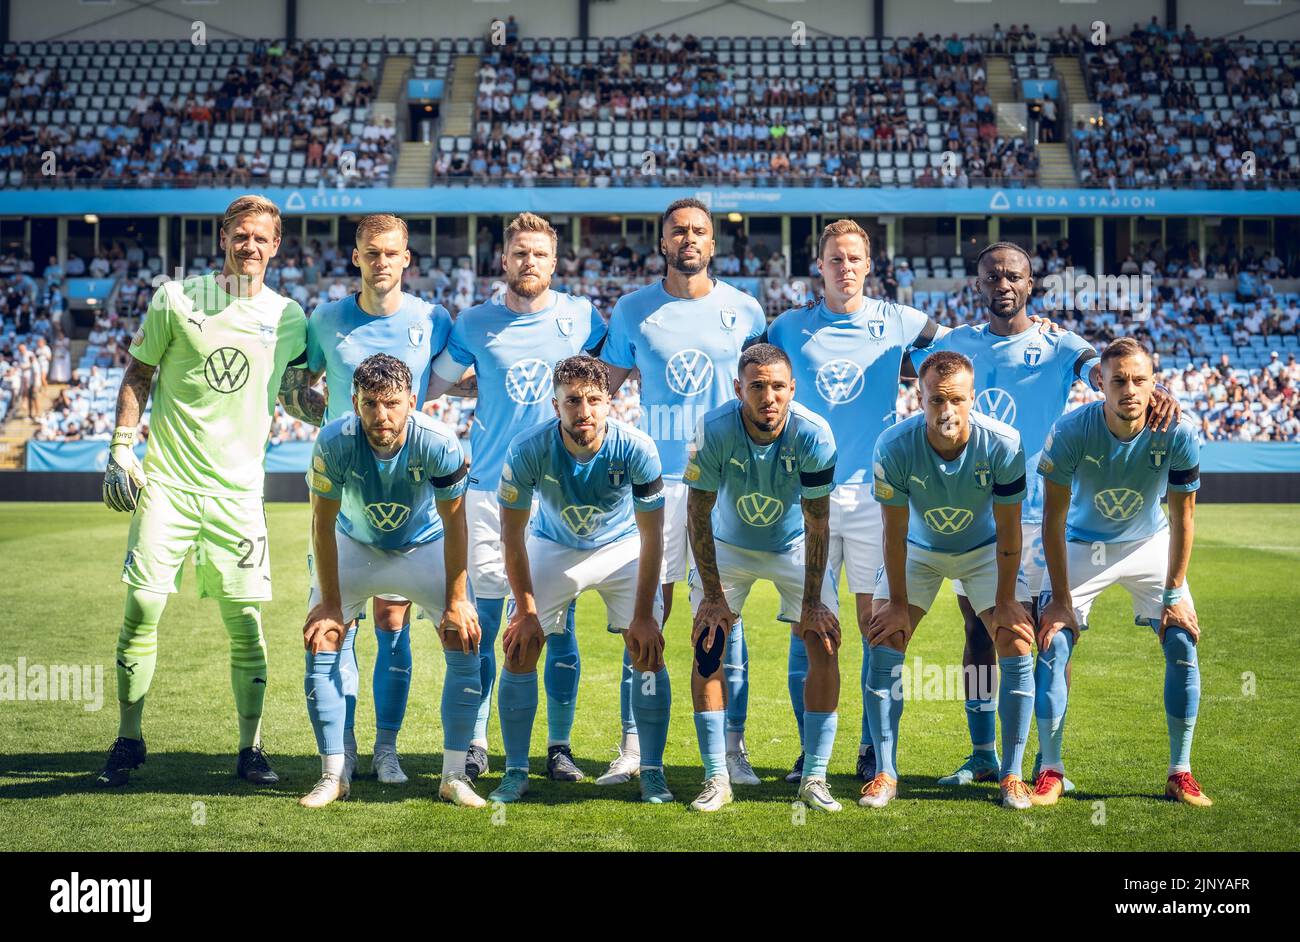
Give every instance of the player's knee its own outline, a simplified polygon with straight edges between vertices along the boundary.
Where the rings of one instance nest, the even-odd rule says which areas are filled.
[[[719,674],[725,651],[725,633],[717,628],[711,628],[701,633],[695,645],[693,658],[695,670],[702,679],[709,680]],[[705,643],[712,636],[710,647],[706,651]]]
[[[375,627],[379,630],[390,632],[398,632],[408,625],[410,604],[390,603],[384,604],[377,604],[375,614]]]
[[[890,635],[881,641],[876,642],[871,645],[873,647],[882,647],[896,651],[900,653],[905,653],[907,645],[907,639],[903,637],[901,633],[895,633]]]
[[[997,631],[997,636],[994,642],[997,656],[1002,658],[1024,656],[1030,654],[1030,643],[1009,629],[1002,628]]]
[[[221,617],[230,637],[232,645],[249,646],[258,646],[262,643],[261,629],[260,604],[253,602],[237,602],[221,601],[220,606]]]
[[[132,633],[142,632],[146,633],[155,630],[160,620],[168,598],[165,593],[159,593],[133,586],[128,586],[124,615],[124,627]]]
[[[1167,661],[1174,663],[1180,660],[1189,663],[1195,663],[1195,645],[1190,633],[1184,627],[1171,625],[1166,630],[1162,647]]]

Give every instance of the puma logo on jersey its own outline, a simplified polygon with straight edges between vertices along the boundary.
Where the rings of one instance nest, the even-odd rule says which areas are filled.
[[[928,476],[923,479],[914,475],[910,475],[909,480],[917,483],[923,488],[927,488]]]
[[[1090,455],[1083,455],[1083,460],[1093,462],[1100,469],[1102,465],[1101,459]]]
[[[748,460],[742,463],[733,457],[729,459],[730,463],[740,468],[741,472],[744,474],[747,468]]]
[[[202,320],[197,320],[192,318],[186,317],[186,320],[190,323],[195,325],[201,333],[204,325],[204,323]]]
[[[555,484],[559,485],[560,482],[555,478],[549,474],[544,474],[544,480]]]
[[[411,674],[411,668],[404,668],[391,666],[387,669],[391,672],[394,672],[409,675]]]

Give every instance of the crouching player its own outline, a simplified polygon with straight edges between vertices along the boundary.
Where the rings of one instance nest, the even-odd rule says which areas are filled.
[[[442,703],[444,753],[440,797],[458,805],[481,808],[487,802],[474,792],[464,769],[481,693],[478,652],[480,629],[468,589],[467,564],[468,535],[463,497],[468,470],[458,440],[441,424],[416,410],[410,370],[402,361],[383,353],[362,360],[353,377],[353,414],[342,416],[323,427],[314,448],[308,486],[312,494],[313,581],[304,633],[306,652],[305,688],[308,710],[322,758],[322,778],[299,803],[306,807],[320,807],[348,795],[351,783],[344,773],[344,731],[346,707],[340,649],[346,629],[373,595],[395,594],[431,611],[444,610],[439,627],[446,663]]]
[[[609,418],[608,366],[591,356],[578,355],[559,362],[553,372],[556,417],[518,434],[509,444],[498,488],[504,563],[513,598],[503,645],[505,661],[500,679],[498,701],[507,770],[490,799],[509,804],[528,793],[529,746],[538,702],[537,663],[544,643],[566,631],[565,614],[580,593],[593,588],[604,600],[611,629],[622,631],[637,676],[631,690],[631,708],[640,736],[639,776],[642,801],[659,804],[672,801],[662,769],[671,705],[669,678],[663,659],[662,602],[659,584],[663,547],[663,486],[660,460],[652,440],[633,426]],[[532,534],[527,535],[534,493],[539,497],[539,518]],[[567,750],[567,745],[551,744],[547,751]]]
[[[690,489],[687,500],[688,531],[695,567],[691,574],[694,716],[705,773],[705,787],[689,807],[711,813],[732,801],[724,732],[726,693],[722,671],[730,632],[756,579],[771,580],[781,600],[781,620],[792,624],[792,632],[806,644],[809,666],[803,690],[805,759],[798,795],[805,804],[828,813],[842,810],[827,788],[826,773],[836,733],[839,689],[838,649],[841,641],[835,581],[826,578],[829,547],[829,496],[833,488],[836,450],[829,423],[794,400],[795,386],[789,356],[778,347],[761,342],[743,351],[734,385],[737,398],[702,416],[683,476]]]
[[[870,663],[864,694],[880,771],[863,789],[860,805],[881,808],[897,795],[897,740],[903,707],[901,686],[896,683],[910,638],[935,598],[944,578],[960,579],[975,610],[993,639],[1000,671],[998,712],[1002,737],[1001,793],[1004,807],[1023,809],[1031,806],[1029,786],[1021,779],[1021,766],[1033,708],[1032,622],[1025,607],[1030,593],[1019,574],[1021,555],[1021,503],[1026,495],[1025,459],[1018,432],[1010,426],[972,410],[974,377],[971,361],[960,353],[942,350],[925,359],[919,372],[923,411],[880,434],[874,458],[874,493],[883,510],[885,563],[878,573],[868,638]]]
[[[1035,804],[1054,805],[1063,791],[1062,739],[1068,696],[1065,670],[1094,600],[1110,585],[1121,584],[1132,596],[1136,623],[1151,626],[1160,641],[1165,658],[1164,699],[1170,745],[1166,796],[1194,806],[1212,805],[1191,773],[1190,754],[1200,695],[1197,647],[1201,631],[1185,579],[1193,545],[1195,492],[1199,487],[1199,446],[1192,427],[1183,421],[1163,432],[1148,428],[1147,413],[1153,387],[1153,360],[1139,341],[1126,337],[1111,342],[1100,357],[1104,401],[1091,403],[1057,420],[1047,439],[1038,469],[1046,481],[1043,537],[1050,588],[1041,595],[1036,713],[1043,760],[1032,798]],[[1159,507],[1167,488],[1169,521]]]

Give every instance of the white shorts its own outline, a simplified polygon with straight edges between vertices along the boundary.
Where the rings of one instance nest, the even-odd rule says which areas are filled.
[[[908,543],[907,548],[906,580],[909,605],[928,611],[933,603],[944,578],[962,581],[974,611],[980,614],[993,607],[996,601],[997,575],[996,543],[991,543],[967,552],[955,554],[934,551]],[[883,564],[878,571],[874,597],[881,600],[888,599],[889,589],[886,571]],[[1030,599],[1030,591],[1022,576],[1017,577],[1016,598],[1027,603]]]
[[[526,546],[539,620],[546,635],[564,633],[565,615],[571,603],[584,591],[594,588],[605,602],[609,628],[614,631],[626,630],[635,612],[636,593],[641,545],[636,534],[594,550],[570,548],[554,541],[529,535]],[[657,589],[653,616],[662,628],[663,610],[661,593]]]
[[[1163,595],[1168,568],[1169,532],[1164,531],[1144,540],[1107,543],[1067,542],[1067,565],[1076,618],[1081,629],[1086,629],[1089,611],[1096,598],[1111,585],[1121,585],[1128,591],[1132,599],[1135,623],[1142,624],[1149,619],[1160,619],[1163,609]],[[1043,586],[1043,605],[1050,597],[1050,582],[1045,580]],[[1190,590],[1186,585],[1185,601],[1194,608]]]
[[[801,618],[805,568],[805,548],[802,540],[785,553],[741,548],[715,539],[716,554],[719,577],[727,602],[733,612],[739,617],[755,580],[768,579],[777,588],[781,603],[779,620],[795,624]],[[822,584],[822,602],[832,613],[838,613],[838,596],[834,580],[827,575]],[[690,578],[692,612],[696,611],[703,599],[703,592],[696,569],[692,568]]]
[[[858,594],[871,594],[874,590],[877,569],[883,564],[883,520],[880,508],[872,495],[872,483],[838,484],[830,495],[830,541],[828,559],[828,572],[838,586],[839,572],[843,566],[849,591]]]
[[[466,490],[465,501],[469,537],[468,566],[472,588],[476,597],[493,599],[509,597],[510,591],[505,571],[500,532],[501,516],[496,491]]]
[[[690,488],[682,481],[664,480],[663,491],[665,500],[664,511],[663,559],[660,583],[667,584],[685,581],[689,575],[690,555],[687,522],[687,501]]]
[[[442,538],[404,550],[383,550],[359,542],[344,534],[336,532],[340,593],[345,624],[357,618],[371,597],[389,594],[410,600],[429,613],[442,613],[445,608],[446,585]],[[311,588],[308,605],[313,608],[320,600],[320,590],[314,565],[311,574]]]
[[[314,547],[311,522],[309,520],[307,563],[310,580],[313,573],[313,564]],[[378,593],[373,597],[392,603],[409,604],[410,600],[394,593]],[[415,618],[420,619],[426,618],[425,612],[417,608],[415,614]],[[364,607],[356,620],[366,620],[366,611]],[[441,612],[441,608],[436,611]]]
[[[1038,587],[1042,584],[1046,571],[1040,523],[1022,522],[1022,543],[1020,577],[1029,589],[1032,597],[1037,597]],[[957,595],[968,596],[960,580],[954,580],[953,588]],[[977,613],[983,609],[975,608]]]

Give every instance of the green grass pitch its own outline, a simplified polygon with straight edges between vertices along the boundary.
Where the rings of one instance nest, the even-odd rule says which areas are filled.
[[[1078,790],[1055,807],[1016,814],[998,807],[996,784],[958,789],[934,784],[964,758],[968,745],[961,700],[913,700],[906,705],[900,742],[901,798],[883,811],[860,809],[853,772],[861,711],[859,634],[846,622],[839,729],[829,784],[846,807],[840,815],[800,814],[782,777],[799,750],[785,683],[786,630],[775,622],[776,594],[766,585],[752,595],[746,611],[752,674],[747,742],[764,785],[738,791],[736,804],[713,816],[695,816],[685,808],[702,778],[689,701],[686,605],[681,597],[666,632],[675,701],[666,772],[676,805],[641,806],[635,784],[601,790],[592,781],[614,754],[621,641],[606,632],[597,596],[585,596],[577,612],[583,667],[573,751],[590,778],[579,784],[550,783],[535,774],[544,768],[545,706],[541,705],[533,742],[533,789],[524,803],[494,812],[453,808],[435,800],[442,737],[437,716],[443,663],[430,622],[413,628],[416,669],[401,746],[410,784],[391,788],[359,776],[350,800],[313,812],[295,802],[316,781],[319,765],[303,701],[301,628],[306,598],[306,506],[268,505],[276,598],[263,609],[271,661],[264,739],[282,784],[260,791],[234,777],[235,721],[227,671],[225,637],[214,603],[197,600],[191,570],[160,627],[159,665],[144,717],[150,759],[124,791],[100,792],[90,784],[117,729],[113,653],[124,593],[119,577],[128,519],[92,504],[0,504],[0,560],[6,584],[0,665],[103,665],[105,702],[97,713],[74,701],[0,701],[0,848],[7,850],[553,849],[582,850],[798,849],[803,850],[959,849],[1212,850],[1300,848],[1300,814],[1290,777],[1300,699],[1294,614],[1300,557],[1300,506],[1202,506],[1190,579],[1204,633],[1200,654],[1204,688],[1194,753],[1196,773],[1216,806],[1198,810],[1162,800],[1168,750],[1162,704],[1163,659],[1151,632],[1133,626],[1127,594],[1113,588],[1100,599],[1077,655],[1065,757]],[[959,663],[962,641],[955,600],[945,588],[907,655],[940,666]],[[368,626],[358,642],[363,681],[357,723],[365,771],[374,720],[368,682],[376,643]],[[478,785],[483,795],[498,783],[503,759],[494,710],[490,772]]]

